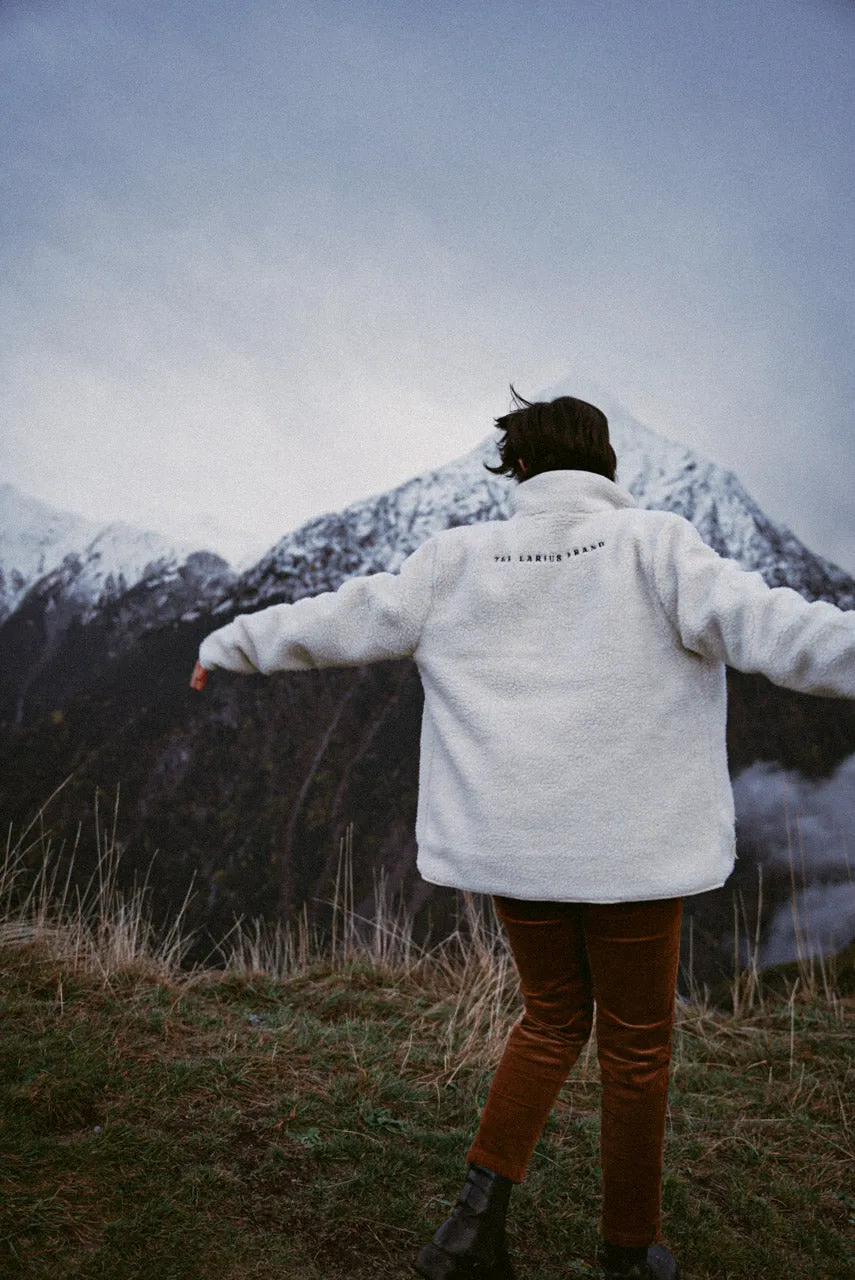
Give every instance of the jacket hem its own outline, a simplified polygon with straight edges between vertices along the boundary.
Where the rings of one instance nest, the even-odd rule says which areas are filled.
[[[683,889],[675,888],[673,892],[666,894],[641,894],[623,897],[594,897],[577,895],[568,897],[559,897],[550,892],[535,896],[529,893],[522,893],[518,890],[511,891],[506,888],[490,888],[437,879],[433,875],[427,876],[418,868],[422,880],[429,884],[487,896],[501,896],[523,901],[545,901],[591,903],[607,905],[635,901],[656,901],[669,899],[673,897],[690,897],[713,891],[724,886],[730,877],[730,871],[726,877],[708,885]]]

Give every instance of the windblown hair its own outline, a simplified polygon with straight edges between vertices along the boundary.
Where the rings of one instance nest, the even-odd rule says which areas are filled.
[[[572,469],[591,471],[614,482],[617,468],[616,455],[610,443],[607,417],[601,410],[582,400],[565,395],[548,402],[530,402],[520,397],[511,384],[510,388],[516,408],[495,420],[496,427],[506,433],[499,445],[500,466],[483,465],[492,473],[513,476],[521,483],[539,473],[552,470]],[[520,468],[519,458],[523,461],[526,469]]]

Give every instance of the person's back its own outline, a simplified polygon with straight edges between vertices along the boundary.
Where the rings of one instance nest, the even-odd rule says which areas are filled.
[[[421,750],[433,761],[420,802],[417,832],[421,874],[437,882],[520,896],[609,902],[704,891],[724,883],[733,866],[733,810],[724,752],[725,689],[721,664],[688,652],[663,608],[653,572],[653,554],[664,523],[678,517],[638,509],[629,493],[603,477],[585,471],[557,470],[539,474],[514,491],[512,518],[448,530],[436,538],[432,596],[414,655],[425,691]]]

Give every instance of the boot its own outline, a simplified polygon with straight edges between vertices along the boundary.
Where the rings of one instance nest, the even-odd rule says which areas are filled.
[[[484,1167],[470,1164],[469,1173],[450,1216],[439,1228],[431,1241],[421,1249],[413,1265],[415,1271],[427,1280],[516,1280],[516,1274],[508,1256],[505,1239],[505,1215],[513,1181]]]
[[[648,1246],[644,1252],[643,1247],[635,1248],[605,1244],[599,1259],[605,1280],[679,1280],[680,1272],[678,1264],[671,1253],[664,1245],[658,1244]]]

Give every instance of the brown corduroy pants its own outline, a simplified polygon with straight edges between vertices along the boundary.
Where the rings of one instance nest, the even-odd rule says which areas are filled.
[[[596,1038],[602,1085],[600,1147],[602,1182],[602,1234],[606,1242],[626,1246],[650,1245],[660,1240],[662,1171],[683,897],[609,904],[519,900],[496,896],[492,899],[510,940],[526,1008],[512,1029],[491,1085],[476,1136],[465,1158],[519,1183],[564,1080],[590,1037],[596,1000]]]

